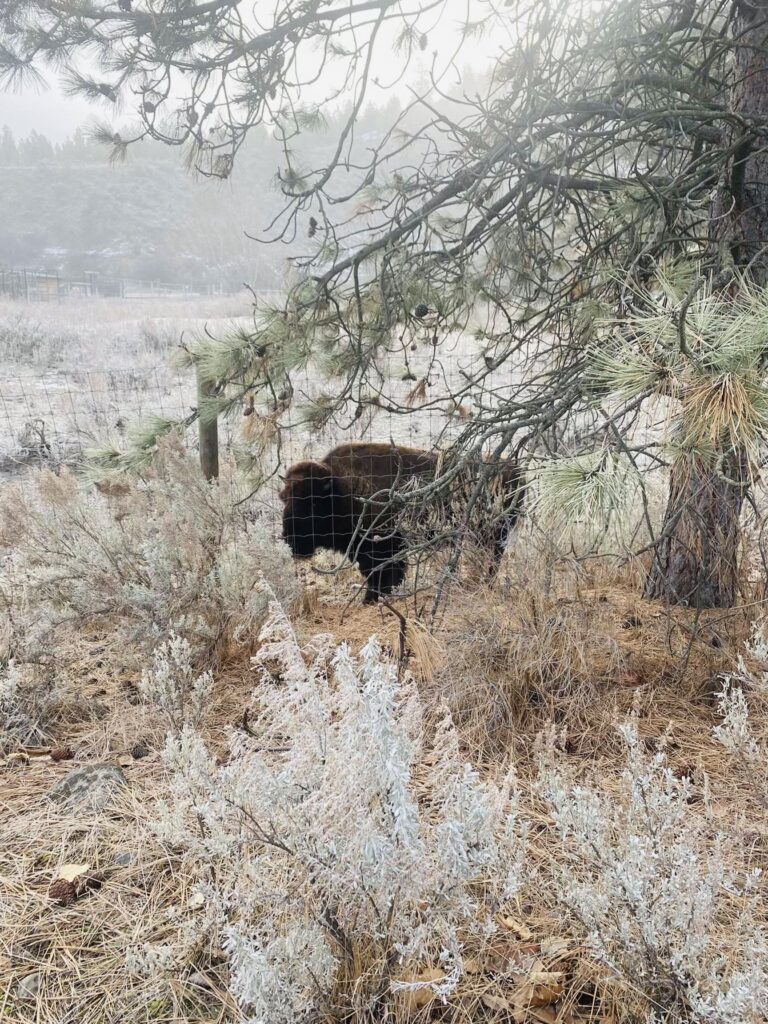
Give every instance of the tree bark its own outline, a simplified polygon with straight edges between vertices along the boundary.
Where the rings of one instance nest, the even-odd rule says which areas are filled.
[[[728,98],[728,110],[740,119],[740,123],[728,123],[723,133],[723,145],[732,151],[712,209],[712,233],[722,256],[749,274],[760,285],[768,284],[768,154],[764,123],[768,113],[768,0],[734,0],[732,7],[731,30],[734,43],[732,76]]]
[[[661,541],[656,547],[653,566],[646,582],[645,596],[701,608],[730,607],[737,599],[741,509],[750,480],[749,460],[744,450],[721,450],[717,467],[697,456],[684,456],[673,465]],[[733,0],[730,25],[734,44],[732,78],[728,99],[729,110],[742,120],[727,127],[723,134],[724,146],[731,151],[722,182],[712,204],[712,242],[717,251],[720,272],[737,267],[761,285],[768,283],[768,149],[763,129],[752,131],[751,126],[768,117],[768,0]]]
[[[654,561],[646,582],[645,597],[701,608],[730,607],[735,603],[738,593],[740,533],[739,521],[749,473],[744,452],[729,454],[718,469],[713,469],[710,462],[697,455],[681,457],[672,468],[668,502],[660,541],[654,552]]]

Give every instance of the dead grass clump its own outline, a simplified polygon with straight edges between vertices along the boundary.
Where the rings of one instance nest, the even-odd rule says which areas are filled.
[[[0,670],[0,754],[20,746],[43,744],[49,736],[57,703],[56,680],[51,672],[40,666],[18,665],[11,659]]]
[[[628,653],[603,627],[600,607],[565,599],[548,600],[531,595],[516,605],[485,594],[481,600],[474,594],[470,609],[463,614],[452,613],[446,620],[444,642],[451,655],[435,682],[454,713],[464,736],[473,744],[482,738],[481,746],[490,753],[508,749],[510,734],[516,730],[535,731],[544,721],[562,719],[562,708],[567,707],[570,721],[575,722],[594,701],[602,683],[627,669]]]
[[[659,736],[670,720],[700,719],[702,707],[710,714],[716,703],[712,693],[717,674],[734,666],[747,629],[747,616],[742,613],[731,616],[726,624],[716,612],[700,615],[681,609],[665,610],[660,604],[642,601],[633,586],[617,586],[614,573],[608,586],[581,578],[575,597],[534,590],[476,593],[452,603],[438,634],[449,656],[433,680],[434,700],[447,700],[467,745],[497,758],[520,736],[530,739],[549,721],[567,729],[569,747],[582,753],[604,751],[604,744],[615,745],[614,716],[626,712],[637,700],[647,708],[649,733]]]

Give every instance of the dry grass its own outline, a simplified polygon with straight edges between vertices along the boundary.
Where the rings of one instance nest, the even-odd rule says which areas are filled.
[[[57,672],[58,713],[50,723],[50,741],[72,745],[76,760],[57,764],[45,755],[7,761],[0,768],[0,1020],[16,1023],[233,1022],[241,1018],[227,993],[226,964],[218,948],[215,925],[198,941],[180,942],[185,954],[145,976],[125,968],[126,952],[145,943],[176,943],[206,917],[183,862],[154,839],[149,824],[165,789],[160,758],[161,728],[149,709],[137,702],[134,685],[142,665],[103,622],[97,629],[61,636]],[[622,759],[614,728],[615,717],[635,706],[649,750],[665,742],[673,771],[692,776],[697,801],[707,778],[715,813],[734,850],[752,866],[768,867],[768,823],[744,770],[711,737],[716,717],[713,676],[734,668],[753,617],[748,610],[699,616],[641,600],[632,570],[623,576],[594,567],[547,589],[533,587],[452,593],[451,601],[432,633],[415,617],[412,602],[391,602],[405,619],[405,651],[429,709],[450,706],[468,754],[492,772],[512,753],[518,765],[528,817],[534,822],[530,857],[535,868],[559,856],[553,833],[532,792],[535,735],[550,721],[561,731],[559,743],[573,770],[612,791]],[[487,943],[469,952],[466,973],[447,1007],[434,1000],[398,998],[392,1020],[603,1022],[635,1024],[642,1019],[641,1001],[588,956],[572,924],[533,879]],[[374,631],[398,655],[403,624],[390,609],[349,604],[358,582],[353,572],[317,578],[308,586],[297,626],[303,639],[324,631],[358,649]],[[104,761],[122,766],[130,787],[101,814],[64,814],[44,799],[52,784],[75,765]],[[242,726],[252,683],[247,648],[233,648],[222,662],[204,732],[214,750],[224,753],[229,732]],[[67,907],[53,905],[47,888],[64,863],[88,863],[106,873],[103,886]],[[549,1000],[529,983],[536,971],[561,972],[555,998]],[[768,732],[768,703],[756,693],[750,694],[753,728]],[[349,1007],[366,965],[359,963],[359,978],[343,978],[336,996]],[[151,750],[138,761],[128,753],[139,740]],[[19,984],[32,976],[37,987],[30,997]]]

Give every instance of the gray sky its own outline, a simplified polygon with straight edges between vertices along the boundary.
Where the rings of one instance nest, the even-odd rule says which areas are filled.
[[[71,135],[76,128],[96,119],[109,119],[113,112],[109,105],[83,101],[62,95],[57,86],[55,75],[47,71],[48,88],[37,91],[25,90],[20,93],[0,92],[0,126],[7,124],[18,138],[34,130],[43,134],[55,141],[61,141]],[[467,9],[466,0],[453,0],[445,10],[456,13],[456,17],[444,17],[430,26],[428,51],[423,55],[416,52],[406,79],[411,82],[417,82],[430,65],[432,52],[435,48],[441,56],[453,53],[458,39],[459,28]],[[487,38],[465,41],[460,60],[462,65],[477,71],[488,66],[491,53],[496,50],[500,40]],[[373,75],[378,71],[386,81],[392,69],[385,50],[379,50],[379,69],[374,66]],[[369,99],[375,103],[386,103],[393,93],[378,91],[372,84],[369,88]],[[396,92],[405,91],[406,83],[402,82]],[[449,73],[449,79],[455,83],[455,73]]]
[[[100,112],[95,105],[61,95],[55,87],[38,93],[26,90],[19,94],[0,92],[0,126],[7,124],[18,138],[24,136],[34,130],[49,137],[54,141],[61,141],[70,136],[77,126],[91,120]]]

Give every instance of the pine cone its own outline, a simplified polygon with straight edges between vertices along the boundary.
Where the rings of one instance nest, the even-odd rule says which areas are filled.
[[[90,871],[78,877],[75,882],[76,892],[78,896],[87,891],[94,890],[100,888],[106,879],[105,873],[101,871]]]
[[[52,748],[51,755],[51,759],[55,762],[73,759],[74,755],[72,748],[67,745]]]
[[[414,316],[419,319],[422,319],[428,315],[429,311],[429,307],[425,303],[421,303],[417,305],[414,311]]]
[[[128,703],[134,706],[138,705],[142,703],[142,698],[134,681],[132,680],[123,680],[122,685],[125,696]]]
[[[146,757],[149,755],[150,751],[148,747],[142,743],[136,743],[130,751],[132,757],[138,760]]]
[[[71,882],[65,879],[58,879],[53,882],[49,888],[48,894],[51,899],[63,906],[67,906],[73,903],[76,899],[78,894],[75,885]]]

